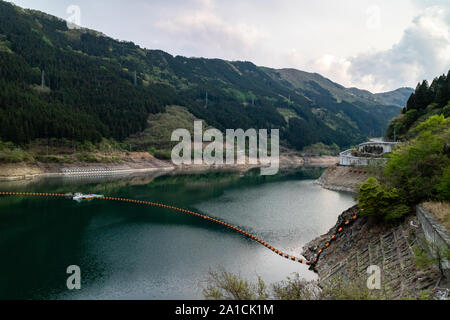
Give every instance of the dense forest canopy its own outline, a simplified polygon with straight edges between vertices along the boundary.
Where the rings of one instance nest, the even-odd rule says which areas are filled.
[[[26,10],[0,0],[0,140],[23,144],[38,138],[65,138],[71,140],[97,142],[103,137],[121,140],[145,129],[148,117],[164,111],[167,105],[185,106],[194,115],[221,130],[228,128],[279,128],[282,140],[287,146],[300,149],[315,143],[336,144],[342,148],[362,141],[368,136],[382,135],[390,119],[400,112],[397,106],[386,104],[382,98],[363,91],[347,92],[345,88],[307,73],[302,85],[296,85],[294,79],[284,80],[281,71],[259,67],[249,62],[233,62],[216,59],[176,57],[159,50],[145,50],[130,42],[117,41],[95,31],[84,29],[68,29],[66,21],[37,11]]]
[[[430,85],[427,80],[425,80],[417,85],[415,92],[408,99],[406,107],[402,109],[402,114],[395,118],[389,125],[387,135],[393,139],[395,134],[396,138],[405,139],[412,136],[413,131],[409,130],[421,122],[433,115],[443,114],[446,118],[450,116],[450,70],[447,75],[442,75],[434,79]]]

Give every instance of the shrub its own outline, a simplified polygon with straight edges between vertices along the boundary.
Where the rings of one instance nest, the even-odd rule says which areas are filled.
[[[15,146],[13,143],[9,142],[2,142],[0,139],[0,163],[11,163],[30,162],[34,161],[34,157],[20,148]]]
[[[79,147],[79,149],[83,151],[92,152],[96,149],[94,145],[93,146],[92,142],[88,141],[84,141]]]
[[[95,163],[99,162],[99,158],[98,160],[94,155],[87,153],[80,153],[78,154],[77,155],[77,160],[81,162],[90,162]]]
[[[412,129],[412,132],[417,135],[423,134],[424,133],[428,131],[435,133],[439,132],[446,128],[450,125],[450,118],[445,118],[445,116],[443,115],[435,115],[430,117],[426,120],[427,121],[422,122],[414,129]]]
[[[148,150],[148,153],[159,159],[164,160],[170,160],[171,158],[171,150],[159,150],[154,147],[150,147]]]
[[[225,271],[210,273],[203,293],[206,299],[223,300],[265,300],[269,299],[284,300],[374,300],[391,299],[391,293],[383,287],[381,290],[368,290],[365,279],[354,279],[350,280],[339,278],[333,278],[319,285],[318,281],[308,281],[300,278],[297,273],[293,277],[289,277],[285,280],[274,284],[268,289],[262,280],[259,276],[256,284],[243,279],[241,277]]]
[[[389,189],[381,185],[376,178],[370,177],[360,188],[358,198],[360,208],[363,209],[363,215],[377,219],[383,219],[387,221],[401,218],[411,212],[410,207],[404,204],[396,188]]]
[[[368,289],[365,279],[360,278],[351,280],[345,279],[339,277],[335,277],[330,280],[324,285],[320,295],[320,300],[387,300],[392,299],[392,295],[390,291],[383,287],[379,290],[372,290]]]
[[[444,117],[450,117],[450,101],[443,109],[443,113]]]
[[[448,139],[450,135],[450,120],[446,119],[442,116],[434,116],[419,125],[414,130],[416,138],[409,142],[404,144],[396,149],[393,153],[388,156],[389,160],[383,172],[387,184],[397,188],[402,197],[411,205],[419,203],[425,200],[436,198],[448,199],[448,174],[446,168],[450,166]]]
[[[321,292],[317,282],[313,282],[303,279],[297,274],[293,277],[289,277],[285,280],[279,283],[273,284],[272,288],[274,297],[277,300],[316,300],[320,298]]]
[[[64,159],[66,158],[62,158],[55,156],[46,156],[38,155],[37,157],[36,155],[36,160],[43,163],[64,163]]]
[[[265,284],[259,277],[257,284],[254,284],[242,279],[238,276],[229,272],[223,270],[219,272],[210,272],[207,286],[204,288],[203,293],[206,299],[223,300],[264,300],[268,298],[268,292]]]

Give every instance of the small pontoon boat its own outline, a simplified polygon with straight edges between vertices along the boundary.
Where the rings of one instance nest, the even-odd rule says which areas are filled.
[[[90,194],[86,195],[81,193],[75,193],[74,197],[73,195],[73,200],[80,202],[80,201],[87,200],[92,200],[97,198],[101,198],[105,197],[102,195]]]

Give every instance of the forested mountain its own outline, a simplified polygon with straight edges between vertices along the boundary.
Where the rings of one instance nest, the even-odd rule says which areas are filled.
[[[406,88],[400,88],[396,90],[390,92],[380,93],[375,94],[375,98],[379,101],[383,102],[385,104],[391,104],[396,105],[402,108],[405,106],[405,100],[406,102],[414,91],[414,89],[404,87]]]
[[[393,105],[402,108],[404,107],[407,100],[414,91],[412,88],[400,88],[394,91],[374,94],[366,90],[362,90],[355,88],[346,88],[316,73],[310,73],[294,69],[284,69],[276,70],[265,68],[267,72],[280,79],[286,81],[296,89],[307,95],[309,98],[314,99],[314,94],[321,93],[317,90],[317,86],[328,91],[332,98],[339,102],[344,100],[352,103],[356,102],[365,107],[368,106]]]
[[[280,128],[281,138],[287,146],[299,149],[318,142],[343,147],[360,142],[368,136],[382,135],[390,119],[400,112],[401,99],[385,99],[361,90],[345,88],[318,75],[298,72],[304,79],[289,76],[289,72],[259,67],[249,62],[233,62],[215,59],[176,57],[159,50],[145,50],[130,42],[117,41],[95,31],[84,29],[68,29],[66,21],[37,11],[26,10],[0,0],[0,140],[23,144],[39,138],[50,137],[81,141],[99,141],[103,136],[120,140],[146,129],[148,117],[165,111],[167,105],[185,106],[194,116],[221,130],[228,128]]]

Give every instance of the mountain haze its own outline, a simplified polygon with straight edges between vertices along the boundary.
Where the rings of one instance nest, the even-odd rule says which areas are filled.
[[[389,105],[396,106],[403,108],[407,100],[414,91],[412,88],[401,88],[394,91],[383,93],[373,94],[368,91],[355,88],[347,88],[328,79],[317,73],[310,73],[294,69],[279,69],[277,70],[266,68],[268,72],[279,79],[286,81],[296,89],[301,91],[308,96],[308,93],[320,93],[317,89],[318,86],[326,90],[339,102],[344,100],[350,102],[359,102],[365,105]]]

